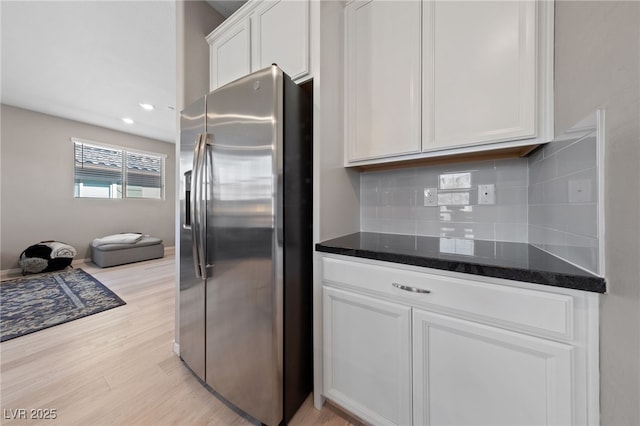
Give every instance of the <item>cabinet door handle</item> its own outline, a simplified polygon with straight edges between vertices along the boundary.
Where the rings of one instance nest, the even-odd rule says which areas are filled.
[[[419,288],[410,286],[403,285],[398,283],[392,283],[392,287],[393,286],[399,289],[415,293],[428,294],[432,292],[429,290]]]

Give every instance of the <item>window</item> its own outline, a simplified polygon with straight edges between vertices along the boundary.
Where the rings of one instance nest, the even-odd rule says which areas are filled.
[[[74,197],[105,198],[131,198],[164,199],[164,164],[165,156],[161,154],[138,152],[118,147],[104,146],[73,138],[75,155],[74,168]]]
[[[163,180],[164,158],[163,156],[130,152],[124,153],[126,167],[125,168],[125,193],[127,198],[146,198],[163,199]]]

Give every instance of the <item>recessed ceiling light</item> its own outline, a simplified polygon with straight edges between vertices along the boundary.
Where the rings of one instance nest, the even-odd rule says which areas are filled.
[[[140,103],[139,106],[143,109],[147,111],[151,111],[155,109],[155,106],[151,104],[147,103]]]
[[[127,117],[123,118],[122,117],[122,121],[127,124],[132,124],[135,122],[130,118],[125,118]]]

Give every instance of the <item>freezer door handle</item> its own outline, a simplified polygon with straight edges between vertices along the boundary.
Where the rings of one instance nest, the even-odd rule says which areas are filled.
[[[193,258],[196,277],[201,278],[199,265],[198,242],[198,237],[199,233],[198,228],[198,214],[197,212],[199,200],[198,195],[198,186],[199,148],[203,134],[199,134],[196,138],[193,159],[191,186],[191,226],[192,242]]]
[[[192,192],[191,224],[194,266],[196,275],[199,278],[206,279],[206,271],[204,267],[205,258],[202,230],[206,224],[202,220],[202,205],[203,201],[202,180],[204,164],[205,136],[204,134],[198,134],[196,140],[193,160],[192,183],[191,194]]]

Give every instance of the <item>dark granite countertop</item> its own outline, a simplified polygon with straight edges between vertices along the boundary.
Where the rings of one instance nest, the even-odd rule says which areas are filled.
[[[602,293],[606,291],[605,279],[591,274],[529,244],[522,243],[470,240],[378,233],[362,232],[344,236],[316,244],[316,251],[444,270],[574,289],[593,292]]]

